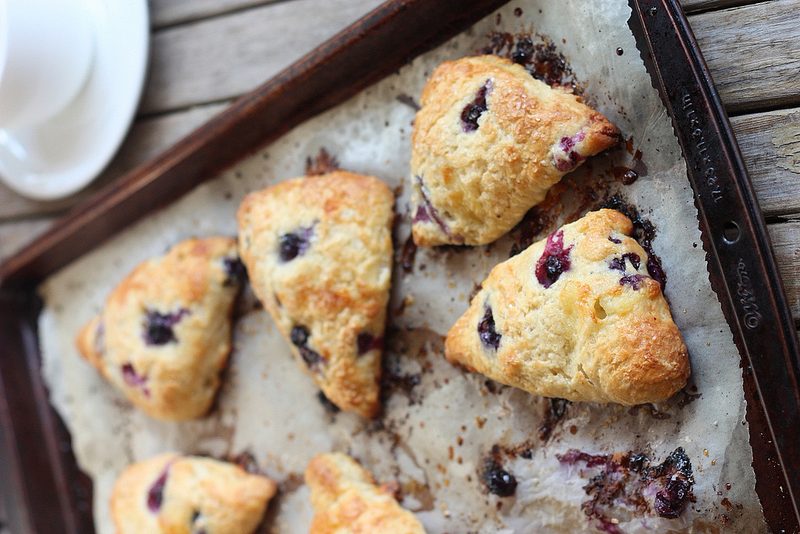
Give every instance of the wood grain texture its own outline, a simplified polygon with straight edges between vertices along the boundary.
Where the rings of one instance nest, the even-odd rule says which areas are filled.
[[[704,13],[690,17],[690,22],[724,103],[729,112],[739,112],[797,105],[800,101],[800,0],[775,0],[746,6]]]
[[[768,225],[774,252],[780,271],[787,299],[796,322],[800,322],[800,221],[791,221],[787,223]]]
[[[680,0],[681,5],[686,13],[693,13],[701,11],[706,11],[751,4],[764,0]]]
[[[379,4],[379,0],[330,0],[322,4],[315,0],[294,0],[264,5],[188,25],[165,29],[154,34],[151,77],[142,107],[143,113],[155,113],[236,96],[250,89],[339,29]],[[800,104],[800,24],[796,23],[800,0],[777,0],[693,15],[690,21],[728,109],[737,112]]]
[[[321,3],[317,0],[294,0],[265,6],[155,33],[152,42],[153,55],[149,79],[140,111],[146,114],[158,113],[183,107],[235,97],[254,88],[321,43],[380,4],[381,0],[331,0]]]
[[[800,214],[800,108],[740,116],[731,120],[761,207],[766,217]]]
[[[183,24],[197,20],[217,16],[235,11],[279,1],[289,1],[287,0],[149,0],[151,24],[153,28]]]

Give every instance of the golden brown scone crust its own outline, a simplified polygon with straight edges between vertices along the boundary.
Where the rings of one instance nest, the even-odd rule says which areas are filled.
[[[260,522],[269,501],[276,493],[276,483],[263,476],[250,474],[235,465],[207,458],[181,456],[170,452],[130,466],[120,475],[115,484],[110,501],[112,517],[118,534],[194,534],[200,532],[220,534],[247,534],[253,532]]]
[[[76,343],[81,354],[112,384],[122,391],[133,404],[152,417],[163,420],[186,420],[203,416],[211,405],[220,383],[219,374],[225,365],[231,349],[231,317],[233,305],[241,283],[226,266],[238,262],[235,238],[213,237],[202,239],[188,239],[172,247],[165,256],[143,262],[111,292],[100,315],[94,318],[80,331]]]
[[[391,190],[377,178],[338,171],[319,176],[292,179],[246,196],[238,212],[240,250],[255,292],[290,343],[294,354],[329,399],[341,409],[372,418],[378,411],[382,345],[391,278],[392,252],[391,228],[394,200]]]
[[[690,372],[687,350],[661,291],[660,284],[647,274],[647,254],[631,236],[632,225],[629,219],[617,211],[602,209],[565,226],[492,270],[465,313],[449,331],[446,342],[446,358],[503,383],[520,388],[533,394],[576,401],[611,402],[627,405],[664,401],[685,385]],[[569,267],[547,288],[538,280],[537,266],[549,240],[553,249],[568,250]],[[490,313],[499,339],[486,332]],[[484,341],[479,334],[478,324],[483,323]]]
[[[543,200],[549,188],[588,157],[596,154],[619,142],[619,131],[603,115],[583,104],[578,96],[554,89],[535,79],[521,66],[495,56],[476,56],[445,62],[436,69],[423,90],[420,109],[415,118],[412,140],[411,178],[412,182],[411,208],[414,220],[412,227],[414,242],[422,247],[449,244],[477,245],[492,242],[510,230],[529,209]],[[485,94],[486,109],[476,121],[477,129],[466,131],[461,117],[466,107],[476,100],[483,87],[487,87]]]
[[[315,512],[309,534],[424,534],[424,528],[412,513],[402,508],[390,493],[375,485],[371,475],[349,456],[339,453],[317,455],[309,464],[305,473],[306,484],[310,487],[312,504]]]

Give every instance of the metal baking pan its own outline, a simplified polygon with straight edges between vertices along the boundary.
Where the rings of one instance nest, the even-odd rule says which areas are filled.
[[[142,165],[74,209],[50,230],[0,266],[0,473],[12,533],[93,533],[91,482],[76,466],[68,433],[50,404],[40,373],[37,321],[41,306],[35,289],[45,278],[147,214],[172,201],[305,120],[336,105],[486,16],[508,0],[389,0],[241,99],[157,158]],[[716,201],[717,189],[695,188],[712,285],[717,292],[741,354],[758,492],[768,522],[773,532],[800,532],[797,500],[800,454],[797,442],[786,438],[800,411],[797,340],[763,222],[729,125],[688,24],[676,0],[631,0],[635,17],[640,16],[637,38],[657,87],[665,69],[686,74],[680,81],[692,99],[693,114],[682,108],[683,94],[673,104],[668,90],[662,91],[684,151],[691,180],[708,172],[708,150],[713,150],[715,176],[725,194],[724,202]],[[693,140],[700,121],[706,150],[700,154]],[[739,234],[732,242],[731,221],[735,223]]]

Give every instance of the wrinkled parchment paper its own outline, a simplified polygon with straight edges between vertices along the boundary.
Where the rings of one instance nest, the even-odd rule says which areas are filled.
[[[382,481],[398,481],[404,506],[416,512],[430,532],[508,532],[523,533],[592,531],[598,525],[581,510],[590,470],[561,464],[555,455],[574,447],[591,453],[644,452],[657,463],[677,447],[684,448],[694,468],[696,498],[678,519],[617,515],[622,532],[721,531],[757,532],[766,530],[755,492],[739,358],[708,277],[691,190],[671,124],[643,66],[626,23],[630,12],[624,0],[602,2],[526,0],[511,4],[342,105],[298,127],[277,142],[120,235],[51,278],[40,289],[47,305],[39,320],[45,373],[53,402],[69,427],[79,464],[95,480],[95,520],[100,533],[112,533],[107,503],[115,477],[127,464],[168,449],[227,458],[249,450],[262,470],[282,483],[282,493],[269,512],[268,529],[283,533],[306,532],[311,515],[307,489],[299,482],[307,461],[316,453],[333,449],[352,453]],[[509,257],[515,233],[490,246],[464,250],[417,250],[412,273],[396,267],[386,365],[389,377],[385,415],[373,423],[348,414],[327,412],[317,398],[317,389],[290,356],[289,349],[264,311],[250,307],[236,323],[234,352],[217,409],[203,420],[177,424],[157,422],[134,410],[79,357],[73,342],[79,327],[100,309],[106,294],[133,266],[186,237],[236,233],[235,211],[245,193],[303,173],[306,158],[325,148],[348,170],[379,176],[395,187],[407,182],[413,112],[403,95],[418,98],[425,79],[440,61],[470,54],[486,45],[489,31],[530,32],[551,40],[566,58],[587,100],[614,121],[640,151],[648,173],[626,187],[606,172],[613,165],[630,164],[631,155],[622,148],[593,160],[564,181],[566,191],[535,239],[591,207],[584,201],[618,190],[657,226],[654,250],[661,256],[668,280],[665,292],[690,351],[697,399],[683,393],[662,406],[632,410],[616,406],[571,404],[546,441],[538,433],[549,402],[508,387],[499,387],[447,364],[442,354],[444,333],[463,311],[474,288],[495,264]],[[515,497],[503,498],[488,494],[479,474],[494,444],[505,450],[528,448],[531,454],[502,456],[503,467],[519,481]],[[407,215],[396,231],[399,250],[409,234]],[[408,187],[398,197],[397,212],[406,215]]]

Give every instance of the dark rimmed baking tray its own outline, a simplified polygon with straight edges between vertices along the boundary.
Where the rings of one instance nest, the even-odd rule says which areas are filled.
[[[37,320],[41,307],[35,287],[48,276],[146,214],[170,202],[303,121],[339,103],[486,16],[509,0],[395,0],[386,2],[208,122],[159,157],[127,174],[76,208],[40,238],[0,266],[0,477],[13,533],[93,533],[91,483],[76,467],[67,431],[49,403],[40,372]],[[679,43],[674,55],[674,68],[702,72],[689,90],[712,98],[698,99],[696,112],[710,128],[708,135],[728,161],[728,187],[741,202],[723,214],[703,209],[702,190],[697,197],[711,277],[743,357],[745,387],[758,490],[769,525],[776,532],[800,532],[800,519],[797,514],[798,443],[773,440],[776,414],[798,413],[797,341],[763,222],[727,121],[698,49],[676,0],[653,1],[674,15],[669,21],[675,32],[648,35],[652,47],[671,38]],[[755,376],[754,354],[746,350],[753,338],[753,327],[743,333],[741,317],[726,290],[726,271],[738,270],[715,244],[715,231],[729,223],[734,214],[743,235],[759,245],[739,253],[745,262],[760,268],[745,274],[765,285],[768,306],[761,308],[762,317],[771,320],[771,330],[762,333],[761,343],[786,347],[783,360],[768,362],[779,383],[793,386],[779,395],[759,395],[770,377]],[[696,123],[675,119],[677,134],[690,138]],[[691,146],[683,146],[690,172],[697,166]]]

